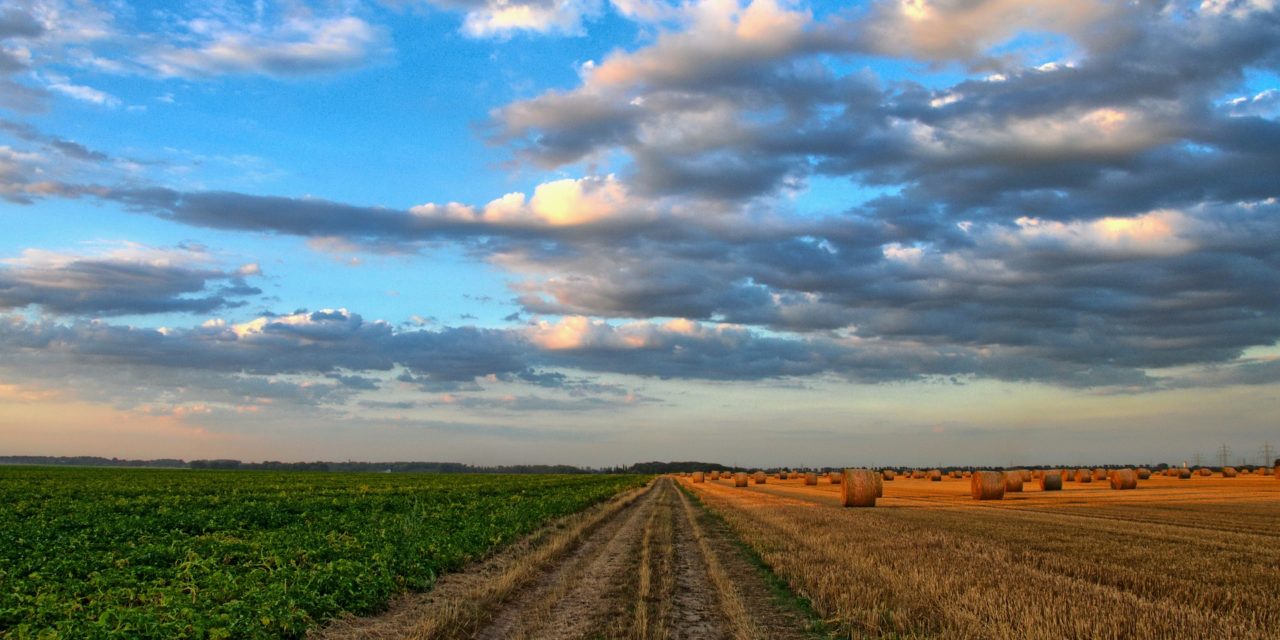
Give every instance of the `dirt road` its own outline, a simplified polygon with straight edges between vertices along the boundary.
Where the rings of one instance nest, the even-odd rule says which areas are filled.
[[[314,635],[320,638],[454,638],[502,639],[653,638],[683,639],[806,638],[805,621],[801,614],[782,606],[759,569],[751,563],[724,525],[678,489],[673,480],[661,477],[650,486],[569,519],[471,569],[442,578],[430,593],[401,598],[385,615],[340,621]]]

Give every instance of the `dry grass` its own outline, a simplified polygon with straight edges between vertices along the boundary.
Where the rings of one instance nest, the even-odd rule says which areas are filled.
[[[970,479],[970,492],[973,499],[978,500],[998,500],[1003,499],[1006,487],[1006,481],[1003,473],[995,471],[979,471],[973,473]]]
[[[841,488],[841,504],[846,507],[874,507],[878,496],[883,492],[883,485],[881,476],[873,471],[865,469],[846,469],[843,473]]]
[[[1109,478],[1111,490],[1132,490],[1137,488],[1138,480],[1137,473],[1132,469],[1118,469],[1110,472]]]
[[[841,509],[837,486],[789,484],[756,487],[744,492],[713,485],[689,485],[785,580],[846,636],[866,638],[996,638],[1000,639],[1121,638],[1274,638],[1280,620],[1280,484],[1265,476],[1251,475],[1233,479],[1205,478],[1189,482],[1157,475],[1131,491],[1111,491],[1107,483],[1074,484],[1060,491],[1041,492],[1036,485],[998,502],[972,502],[963,483],[891,483],[875,509]],[[1001,584],[1028,585],[1017,589],[1002,589]]]

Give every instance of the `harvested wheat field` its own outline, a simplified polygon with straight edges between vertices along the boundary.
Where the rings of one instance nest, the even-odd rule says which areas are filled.
[[[1029,482],[1021,493],[1006,493],[1003,500],[974,501],[968,480],[944,479],[941,483],[915,479],[884,484],[884,495],[871,510],[840,508],[840,486],[784,481],[745,490],[719,485],[684,485],[714,511],[797,593],[807,598],[840,638],[1275,638],[1280,625],[1280,482],[1268,477],[1197,477],[1190,481],[1154,475],[1133,490],[1115,491],[1105,482],[1065,485],[1062,490],[1046,492]]]

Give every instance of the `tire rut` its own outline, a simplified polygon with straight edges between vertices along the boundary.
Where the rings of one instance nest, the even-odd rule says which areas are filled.
[[[534,537],[516,547],[519,555],[499,558],[441,581],[445,588],[417,596],[415,601],[381,616],[347,620],[315,636],[339,640],[366,638],[517,640],[571,640],[586,639],[671,640],[804,639],[804,619],[780,607],[756,566],[752,565],[723,522],[682,492],[673,478],[662,477],[643,490],[581,518],[579,527],[552,553]],[[487,589],[508,573],[507,588]],[[528,566],[528,572],[510,574],[509,567]],[[544,561],[524,561],[541,553]]]

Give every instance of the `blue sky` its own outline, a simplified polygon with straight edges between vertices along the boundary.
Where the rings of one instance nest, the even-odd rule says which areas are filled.
[[[1270,0],[1129,4],[1078,0],[888,1],[863,3],[480,0],[161,3],[28,0],[0,2],[0,450],[17,454],[272,458],[396,458],[603,464],[684,457],[759,465],[1177,462],[1226,443],[1246,462],[1275,431],[1280,365],[1280,225],[1276,202],[1280,164],[1280,16]]]

